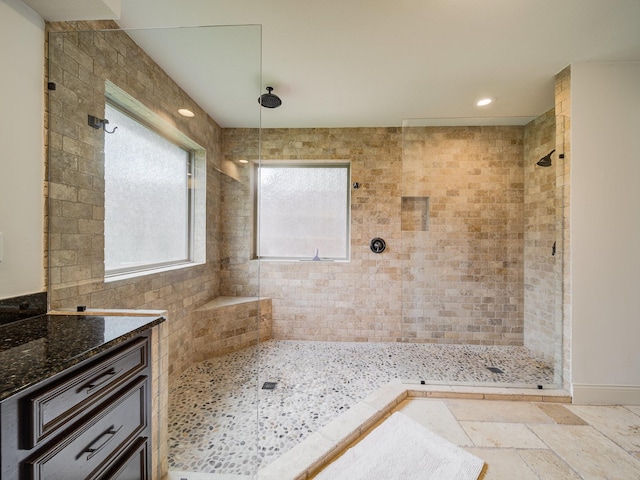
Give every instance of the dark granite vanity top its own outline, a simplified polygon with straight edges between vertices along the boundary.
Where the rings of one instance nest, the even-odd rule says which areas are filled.
[[[164,321],[163,316],[122,316],[100,315],[41,315],[0,326],[0,400],[3,400],[109,348],[130,338]]]

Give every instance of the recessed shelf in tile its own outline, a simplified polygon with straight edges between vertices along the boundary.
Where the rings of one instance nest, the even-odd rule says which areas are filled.
[[[428,231],[429,227],[429,197],[402,197],[401,214],[401,225],[402,231]]]

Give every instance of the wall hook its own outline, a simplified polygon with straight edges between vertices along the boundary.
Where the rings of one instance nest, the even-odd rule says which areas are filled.
[[[111,134],[115,132],[118,127],[114,127],[111,131],[107,130],[106,125],[110,122],[106,119],[101,119],[97,117],[92,115],[88,115],[88,125],[95,129],[99,129],[102,128],[106,133]]]

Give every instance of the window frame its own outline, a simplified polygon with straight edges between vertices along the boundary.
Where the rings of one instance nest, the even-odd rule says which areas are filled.
[[[346,194],[346,205],[344,206],[346,215],[345,224],[345,257],[321,257],[320,262],[350,262],[351,258],[351,161],[339,159],[325,160],[292,160],[276,159],[274,160],[261,160],[252,164],[251,179],[253,231],[253,239],[251,249],[251,257],[261,261],[284,262],[313,261],[313,255],[309,256],[268,256],[260,255],[260,227],[259,223],[260,215],[260,168],[342,168],[346,169],[347,177],[345,188]]]
[[[197,238],[205,233],[204,227],[196,217],[206,217],[206,211],[202,214],[196,213],[203,207],[198,207],[196,203],[206,205],[206,150],[175,127],[169,124],[139,102],[111,83],[107,81],[105,99],[105,105],[117,110],[137,123],[181,149],[186,153],[187,173],[185,184],[187,191],[187,225],[185,233],[186,258],[169,261],[142,264],[131,267],[108,269],[105,262],[104,282],[109,282],[167,271],[201,264],[205,263],[205,247],[206,241],[197,242]],[[106,253],[106,211],[105,213],[105,255]],[[105,148],[104,158],[106,166],[107,153]],[[198,196],[202,196],[201,200],[197,200]],[[199,248],[195,243],[200,243]],[[105,188],[105,200],[107,194]]]

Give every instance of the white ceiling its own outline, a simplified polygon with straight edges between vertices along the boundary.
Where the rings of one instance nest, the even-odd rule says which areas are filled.
[[[45,19],[49,21],[90,20],[118,19],[120,15],[121,0],[23,0],[21,1],[37,12]]]
[[[252,126],[261,113],[263,127],[350,127],[401,126],[405,119],[451,117],[536,117],[554,106],[554,75],[571,63],[586,61],[640,61],[640,0],[191,0],[122,0],[120,25],[124,28],[218,25],[250,25],[215,47],[212,42],[187,41],[189,45],[179,43],[184,35],[136,39],[223,127]],[[284,102],[280,108],[271,110],[257,108],[257,96],[269,84]],[[496,97],[495,104],[483,110],[474,104],[481,96]],[[260,30],[262,35],[262,86],[259,78]],[[213,87],[224,81],[224,93]]]

